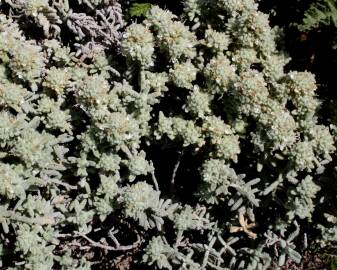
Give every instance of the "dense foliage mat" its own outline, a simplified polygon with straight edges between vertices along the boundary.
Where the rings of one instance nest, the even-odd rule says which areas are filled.
[[[304,248],[326,246],[337,240],[337,218],[334,158],[336,150],[336,126],[321,120],[318,114],[321,102],[316,93],[317,86],[314,74],[307,71],[289,71],[284,68],[290,59],[283,47],[283,32],[277,27],[270,27],[268,15],[260,11],[255,0],[184,0],[179,15],[155,5],[132,6],[124,20],[121,4],[113,0],[50,1],[46,0],[2,0],[0,4],[0,157],[0,265],[6,269],[148,269],[277,269],[290,263],[300,263]]]

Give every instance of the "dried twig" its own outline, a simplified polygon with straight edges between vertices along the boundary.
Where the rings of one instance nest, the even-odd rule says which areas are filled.
[[[154,184],[156,192],[157,191],[159,191],[159,187],[155,174],[154,169],[151,173],[152,177],[152,180]]]
[[[184,151],[180,152],[178,159],[174,167],[171,179],[170,188],[171,195],[173,195],[175,192],[175,187],[174,185],[177,172],[181,162],[182,154],[183,156],[183,152]]]
[[[133,244],[129,245],[124,245],[126,246],[120,245],[114,247],[107,245],[102,244],[95,241],[89,238],[89,237],[82,233],[78,232],[76,232],[77,235],[85,239],[89,242],[91,246],[96,247],[110,251],[124,251],[133,249],[137,247],[141,243],[141,239],[139,235],[138,233],[137,235],[137,239]]]

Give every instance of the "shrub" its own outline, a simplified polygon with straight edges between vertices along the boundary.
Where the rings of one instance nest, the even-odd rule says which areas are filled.
[[[316,111],[320,103],[316,96],[315,76],[309,72],[285,71],[284,67],[289,60],[284,52],[278,50],[279,29],[270,27],[267,15],[258,10],[258,5],[252,0],[185,0],[183,18],[153,5],[142,22],[129,24],[122,35],[120,5],[114,1],[80,1],[72,7],[63,2],[50,4],[46,1],[7,1],[3,6],[4,14],[0,18],[0,117],[1,159],[0,216],[2,241],[0,248],[2,266],[11,269],[91,269],[96,255],[102,260],[101,250],[114,254],[134,250],[143,258],[134,262],[138,267],[142,264],[161,269],[262,269],[282,267],[289,259],[299,263],[302,238],[313,230],[316,210],[320,204],[322,182],[320,177],[336,149],[330,128],[318,123]],[[166,180],[155,176],[162,175],[154,160],[150,160],[152,145],[178,149],[191,159],[198,159],[201,166],[184,168],[179,159],[170,180],[171,191],[167,190]],[[194,170],[194,182],[184,199],[177,191],[177,182],[187,185],[176,170]],[[34,32],[24,27],[26,23],[32,23],[44,38],[37,38]],[[8,8],[19,15],[14,20],[5,14]],[[337,232],[322,226],[322,231],[331,235]],[[326,244],[329,239],[321,238],[321,244]],[[77,13],[76,8],[83,9],[86,13]],[[62,36],[67,31],[73,35]]]

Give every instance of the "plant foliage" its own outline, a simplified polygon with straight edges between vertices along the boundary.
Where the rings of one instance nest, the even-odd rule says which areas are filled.
[[[285,71],[289,59],[286,53],[279,50],[276,42],[282,35],[279,29],[270,27],[268,16],[260,11],[255,0],[189,0],[183,2],[184,10],[180,16],[157,6],[140,6],[133,16],[146,14],[145,19],[134,22],[124,22],[120,3],[112,0],[49,1],[45,0],[6,0],[1,2],[0,27],[0,224],[0,265],[7,269],[95,269],[98,259],[101,269],[116,269],[121,254],[132,254],[134,267],[161,269],[278,269],[288,262],[300,263],[303,243],[326,245],[337,237],[336,215],[320,209],[325,199],[321,191],[326,189],[324,174],[336,151],[336,126],[326,126],[318,121],[317,112],[321,103],[317,97],[315,75],[306,71]],[[166,165],[155,160],[154,149],[159,157],[167,149],[178,150],[189,162],[178,159],[169,178],[164,175]],[[103,256],[113,260],[104,267]],[[187,188],[186,195],[179,192],[180,186]],[[326,220],[318,220],[324,212]]]
[[[314,29],[319,27],[323,25],[332,25],[337,28],[337,0],[321,0],[313,2],[310,6],[304,13],[303,23],[297,25],[300,31],[306,31]]]

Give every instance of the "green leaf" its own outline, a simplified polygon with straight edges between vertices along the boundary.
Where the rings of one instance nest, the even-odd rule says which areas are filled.
[[[151,6],[151,4],[149,3],[135,3],[130,7],[129,12],[130,16],[133,17],[138,17],[145,16],[148,11],[150,10]]]
[[[317,28],[322,25],[329,25],[331,24],[337,27],[337,7],[336,9],[337,0],[321,0],[315,2],[311,5],[307,11],[305,11],[303,21],[301,24],[295,24],[301,32],[302,31],[306,31],[311,30]]]

